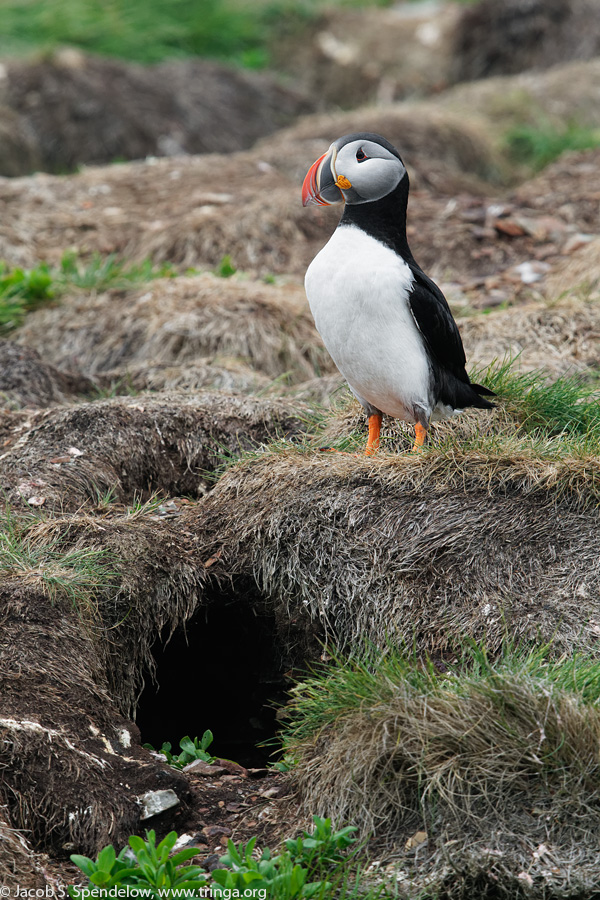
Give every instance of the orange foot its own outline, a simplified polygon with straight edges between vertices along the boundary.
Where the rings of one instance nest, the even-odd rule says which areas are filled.
[[[368,439],[365,454],[369,456],[373,455],[379,449],[379,440],[382,421],[382,415],[378,414],[370,416],[368,420]]]
[[[423,427],[420,423],[415,423],[415,442],[413,446],[413,452],[419,450],[423,447],[427,433],[427,429]]]

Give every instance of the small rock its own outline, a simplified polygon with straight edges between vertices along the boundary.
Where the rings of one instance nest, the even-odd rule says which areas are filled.
[[[428,835],[426,831],[417,831],[414,835],[408,838],[405,844],[405,849],[413,849],[419,846],[424,843],[428,839]]]
[[[189,845],[194,845],[194,836],[188,833],[182,833],[177,839],[173,847],[173,851],[178,851]]]
[[[215,765],[225,768],[230,774],[240,775],[247,778],[248,771],[245,767],[231,760],[216,758]]]
[[[232,829],[226,826],[214,825],[205,826],[202,830],[203,834],[210,838],[222,835],[228,836],[232,834]]]
[[[209,777],[215,777],[226,773],[228,769],[222,766],[215,764],[209,764],[201,760],[195,760],[183,767],[183,771],[192,774]]]
[[[513,267],[511,271],[519,276],[521,281],[525,284],[531,284],[539,281],[550,268],[549,264],[539,261],[526,261]]]
[[[179,799],[172,789],[162,789],[164,790],[150,791],[146,792],[141,798],[138,798],[142,808],[142,812],[140,818],[143,821],[179,804]]]
[[[219,854],[211,854],[204,859],[202,863],[202,868],[211,873],[214,869],[225,867],[220,863],[220,858]]]
[[[523,226],[519,222],[514,219],[495,219],[492,226],[496,229],[496,231],[511,237],[524,236],[526,232]]]
[[[261,792],[260,796],[267,799],[276,798],[282,795],[282,791],[284,794],[286,790],[285,786],[281,786],[273,787],[269,788]]]

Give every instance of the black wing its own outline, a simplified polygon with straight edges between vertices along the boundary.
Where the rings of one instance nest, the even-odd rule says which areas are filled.
[[[490,408],[494,405],[483,399],[481,395],[494,396],[493,392],[482,386],[471,382],[465,368],[466,358],[460,334],[445,297],[437,285],[426,276],[417,265],[410,265],[415,280],[409,298],[410,307],[418,328],[427,344],[438,369],[436,376],[440,398],[454,408],[463,408],[467,406],[476,406],[480,408]]]
[[[410,307],[418,327],[432,354],[440,365],[447,369],[459,380],[469,383],[469,379],[465,370],[466,358],[460,334],[445,297],[439,288],[417,266],[411,267],[415,280],[409,298]]]

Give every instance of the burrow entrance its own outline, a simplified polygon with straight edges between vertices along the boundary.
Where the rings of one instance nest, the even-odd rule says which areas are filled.
[[[138,703],[136,719],[143,743],[150,743],[158,750],[166,740],[172,744],[172,753],[180,753],[179,742],[183,736],[200,737],[209,728],[215,737],[208,751],[216,756],[231,759],[245,766],[259,767],[275,761],[274,747],[259,747],[262,742],[272,740],[277,734],[276,704],[284,704],[291,681],[282,673],[285,666],[274,615],[256,611],[256,588],[253,584],[253,598],[238,587],[234,596],[216,596],[200,609],[184,628],[177,629],[167,644],[156,644],[153,655],[156,663],[155,680],[146,674],[146,684]]]

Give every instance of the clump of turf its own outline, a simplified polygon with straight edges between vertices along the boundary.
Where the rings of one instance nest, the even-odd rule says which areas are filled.
[[[358,825],[363,835],[384,835],[405,873],[410,872],[413,888],[444,889],[444,897],[471,896],[475,882],[495,888],[496,897],[535,896],[565,897],[599,884],[600,870],[597,860],[597,818],[600,811],[600,661],[589,658],[551,660],[547,647],[528,651],[509,648],[492,660],[481,645],[470,645],[456,662],[419,662],[414,653],[389,647],[385,653],[371,650],[347,660],[341,659],[299,684],[294,692],[285,738],[286,751],[298,760],[296,770],[305,807]],[[420,840],[410,840],[420,830]]]

